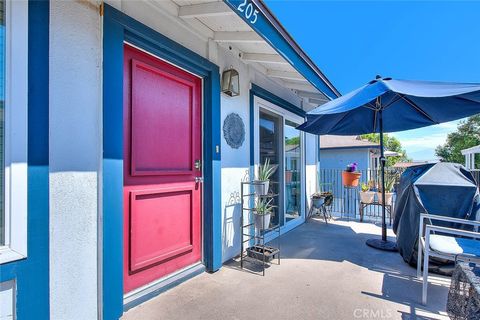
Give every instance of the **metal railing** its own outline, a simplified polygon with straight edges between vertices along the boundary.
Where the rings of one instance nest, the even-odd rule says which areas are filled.
[[[333,193],[334,199],[331,209],[332,214],[335,216],[353,219],[360,219],[360,200],[359,191],[361,191],[361,184],[364,183],[368,184],[370,180],[378,187],[380,180],[380,170],[360,170],[361,173],[360,184],[357,188],[350,188],[343,186],[342,179],[342,169],[320,169],[319,174],[320,192],[328,191]],[[371,221],[380,221],[382,212],[380,206],[369,206],[364,209],[364,219]],[[390,168],[386,168],[386,175],[391,175],[395,177],[395,189],[398,184],[400,176],[405,169]],[[475,169],[471,171],[476,181],[478,187],[480,188],[480,169]],[[395,205],[396,195],[394,194],[392,206],[392,212]],[[387,214],[387,223],[388,221],[388,212]]]
[[[331,209],[332,215],[352,219],[360,219],[360,198],[359,193],[362,183],[371,184],[374,190],[378,190],[378,186],[380,183],[380,170],[358,170],[361,172],[360,183],[358,187],[354,188],[344,187],[342,181],[342,169],[320,169],[319,174],[319,184],[321,192],[329,191],[333,193],[334,199]],[[364,220],[372,221],[380,221],[382,212],[381,206],[376,205],[364,207]],[[390,168],[386,168],[385,175],[395,177],[395,188],[398,183],[401,174],[403,173],[404,169]],[[394,206],[395,198],[394,194],[392,206],[392,212]],[[388,215],[387,222],[388,224]]]

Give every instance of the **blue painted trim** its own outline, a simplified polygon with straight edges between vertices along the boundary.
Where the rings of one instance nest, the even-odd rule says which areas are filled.
[[[306,117],[306,112],[300,108],[289,102],[277,96],[257,85],[253,84],[252,84],[250,92],[251,91],[256,96],[268,101],[286,110],[302,117]]]
[[[254,129],[255,121],[254,123],[255,116],[255,112],[254,97],[255,95],[253,90],[250,90],[249,93],[250,111],[249,109],[250,118],[249,116],[250,136],[250,158],[251,176],[253,177],[254,173],[255,157],[255,127]]]
[[[272,47],[316,88],[331,98],[337,98],[340,94],[312,61],[303,51],[273,15],[263,2],[254,0],[223,0],[227,5]],[[257,20],[252,24],[253,18],[247,19],[245,12],[240,12],[237,8],[245,1],[259,11]]]
[[[204,132],[203,149],[204,163],[204,239],[203,246],[206,271],[213,272],[219,269],[222,264],[221,219],[221,152],[215,150],[221,146],[220,113],[220,83],[219,68],[215,64],[108,5],[105,5],[103,55],[110,58],[104,60],[103,115],[104,123],[103,142],[104,146],[103,165],[103,302],[103,319],[118,319],[123,311],[123,112],[123,42],[127,41],[186,70],[203,77],[204,115]]]
[[[26,259],[0,265],[0,281],[15,279],[16,283],[16,319],[49,319],[49,179],[49,165],[48,161],[49,147],[48,133],[49,99],[49,0],[41,1],[28,1],[28,30],[29,34],[28,43],[29,48],[28,57],[28,186],[27,240],[28,252]]]

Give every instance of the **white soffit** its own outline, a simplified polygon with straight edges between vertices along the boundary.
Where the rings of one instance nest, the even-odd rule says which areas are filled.
[[[170,0],[178,8],[177,12],[177,16],[202,33],[203,25],[207,32],[203,31],[205,37],[211,38],[221,46],[227,48],[231,47],[241,53],[241,57],[245,63],[249,64],[279,84],[296,92],[300,97],[304,98],[305,109],[310,109],[329,100],[312,85],[266,42],[246,23],[232,10],[223,1],[213,0]],[[202,29],[197,27],[202,25]]]

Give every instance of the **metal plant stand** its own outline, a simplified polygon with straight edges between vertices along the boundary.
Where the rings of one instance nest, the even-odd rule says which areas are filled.
[[[360,222],[363,222],[363,218],[365,214],[364,212],[365,210],[366,209],[371,206],[378,206],[382,207],[382,204],[377,201],[376,201],[369,203],[365,203],[360,201],[359,213],[360,217]],[[389,221],[390,227],[392,224],[392,218],[393,208],[393,204],[389,205],[385,205],[386,212],[387,212],[389,217]],[[378,217],[374,214],[373,216],[376,217]]]
[[[344,218],[344,213],[348,221],[350,221],[350,214],[351,216],[350,209],[353,213],[353,220],[355,220],[356,216],[356,208],[359,204],[358,200],[354,199],[356,198],[356,194],[358,194],[358,186],[345,186],[344,184],[343,189],[343,209],[341,214],[341,218]]]
[[[280,265],[280,225],[269,226],[265,226],[265,220],[262,216],[262,226],[256,230],[254,221],[255,207],[255,203],[258,199],[273,198],[278,197],[278,194],[268,193],[265,195],[259,195],[254,192],[254,186],[258,183],[254,182],[241,182],[241,206],[242,210],[241,219],[241,249],[240,258],[241,268],[244,269],[244,263],[247,262],[258,264],[262,266],[262,275],[265,276],[265,269],[267,265],[271,264],[275,258]],[[277,247],[267,246],[265,241],[266,235],[271,232],[277,232]]]

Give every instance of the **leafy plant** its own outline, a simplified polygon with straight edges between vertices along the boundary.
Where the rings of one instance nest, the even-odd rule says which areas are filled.
[[[278,167],[278,165],[270,165],[270,159],[268,158],[266,158],[264,165],[260,165],[259,168],[258,176],[258,180],[263,181],[268,181],[273,174],[274,174]]]
[[[370,188],[366,183],[362,183],[361,186],[361,188],[362,192],[366,192],[370,190]]]
[[[354,163],[348,164],[345,171],[350,172],[355,172],[357,171],[357,167],[358,165],[355,161]]]
[[[392,192],[393,190],[394,185],[396,181],[396,176],[393,174],[385,174],[385,184],[384,182],[385,188],[385,192]],[[379,188],[379,192],[383,191],[382,190],[382,186],[380,184]]]
[[[273,209],[273,207],[271,204],[273,200],[272,198],[268,199],[264,198],[259,198],[256,203],[255,209],[255,213],[259,215],[266,215],[272,213]]]
[[[326,191],[322,192],[319,192],[313,193],[311,197],[315,199],[322,198],[324,198],[330,195],[332,195],[332,192]]]

